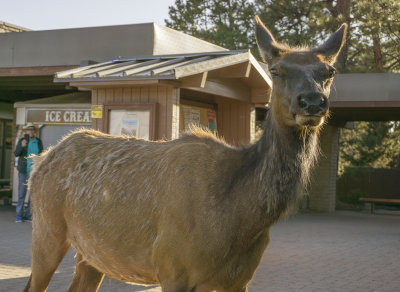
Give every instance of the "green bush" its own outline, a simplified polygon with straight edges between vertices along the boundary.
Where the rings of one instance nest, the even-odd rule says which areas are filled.
[[[338,198],[341,202],[351,204],[360,204],[359,199],[361,197],[366,197],[367,195],[366,193],[358,189],[354,189],[350,190],[341,192],[338,193]]]

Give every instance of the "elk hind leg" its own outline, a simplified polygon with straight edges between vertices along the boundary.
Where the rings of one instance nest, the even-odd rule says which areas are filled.
[[[80,253],[77,253],[76,258],[76,267],[74,276],[73,281],[69,289],[69,292],[96,292],[99,288],[104,277],[104,274],[98,271],[98,270],[91,266],[85,261]]]

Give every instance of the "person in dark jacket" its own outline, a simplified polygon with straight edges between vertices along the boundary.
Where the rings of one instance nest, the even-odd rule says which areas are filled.
[[[16,208],[16,223],[22,222],[24,221],[31,222],[32,216],[30,210],[30,199],[28,200],[28,204],[26,209],[24,209],[24,205],[25,199],[27,192],[27,184],[31,170],[32,170],[33,162],[32,158],[28,158],[31,154],[38,155],[43,151],[43,146],[42,142],[39,138],[35,137],[35,127],[33,123],[29,123],[23,128],[25,132],[24,137],[19,140],[17,144],[16,149],[14,153],[16,157],[19,157],[17,166],[18,172],[18,202]]]

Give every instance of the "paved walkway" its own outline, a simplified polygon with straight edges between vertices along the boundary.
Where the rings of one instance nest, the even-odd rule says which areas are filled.
[[[285,221],[279,223],[271,229],[271,242],[265,253],[261,263],[249,287],[249,292],[280,291],[284,292],[295,291],[380,291],[400,291],[400,215],[370,215],[365,213],[345,212],[337,212],[332,214],[302,214]],[[10,208],[0,207],[0,292],[22,291],[30,274],[30,255],[31,227],[29,223],[14,223],[14,211]],[[72,279],[74,266],[73,251],[70,251],[67,255],[52,279],[48,291],[66,291]],[[160,287],[146,287],[127,284],[106,278],[101,285],[100,291],[121,292],[129,291],[160,292]]]

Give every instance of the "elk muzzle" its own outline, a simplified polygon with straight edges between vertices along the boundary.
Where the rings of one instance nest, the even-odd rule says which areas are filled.
[[[299,95],[297,101],[298,99],[298,104],[301,110],[303,110],[305,115],[311,115],[316,116],[314,115],[320,116],[325,115],[328,109],[328,98],[324,95],[320,93],[314,92],[313,93],[303,94]]]
[[[296,122],[301,126],[318,126],[322,124],[324,120],[324,118],[328,111],[329,106],[329,102],[327,97],[323,94],[318,92],[308,92],[310,93],[300,94],[297,98],[297,104],[300,112],[296,114],[295,117]]]

